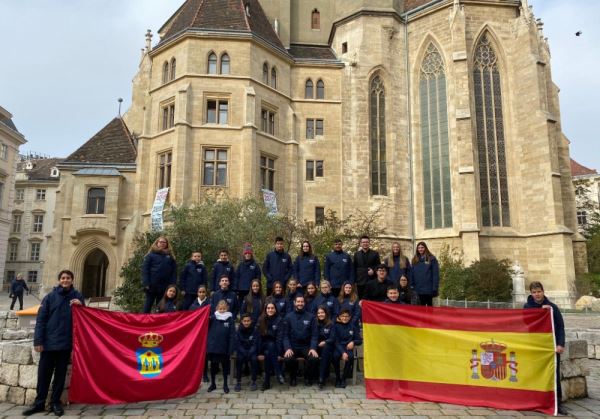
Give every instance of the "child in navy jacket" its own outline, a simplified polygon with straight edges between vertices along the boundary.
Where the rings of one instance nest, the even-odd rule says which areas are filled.
[[[243,366],[249,362],[251,366],[251,379],[250,390],[253,391],[257,390],[256,377],[257,379],[258,363],[257,356],[260,345],[259,336],[259,332],[249,313],[245,313],[241,315],[240,323],[236,333],[235,345],[236,355],[236,377],[237,381],[234,390],[237,392],[241,391],[241,381]]]
[[[251,291],[243,300],[240,314],[248,314],[251,316],[252,322],[255,326],[262,311],[264,303],[264,297],[262,293],[262,285],[260,280],[256,279],[252,281],[251,287]]]
[[[224,300],[228,305],[228,310],[233,314],[234,320],[238,313],[237,297],[235,293],[229,289],[230,285],[230,281],[228,276],[224,274],[220,279],[219,286],[220,284],[220,289],[213,294],[211,299],[211,303],[212,311],[216,311],[218,302]]]
[[[224,393],[229,393],[228,381],[228,376],[230,372],[230,358],[235,346],[235,325],[233,316],[229,309],[227,302],[221,299],[216,305],[216,310],[210,318],[208,335],[207,352],[211,365],[211,384],[206,391],[211,392],[216,389],[216,375],[220,364],[223,374],[224,381],[223,388]]]
[[[346,380],[352,376],[354,353],[354,348],[362,344],[362,340],[358,326],[352,324],[350,313],[346,310],[342,310],[339,315],[330,337],[328,341],[334,345],[334,354],[333,359],[336,378],[336,388],[346,388]],[[340,360],[345,361],[343,376],[340,375]]]
[[[266,302],[273,302],[279,315],[284,316],[287,312],[287,305],[288,303],[284,291],[282,284],[278,281],[275,281],[273,284],[272,294],[266,298]]]
[[[189,308],[189,310],[196,310],[210,305],[211,303],[210,299],[209,299],[207,293],[208,295],[207,289],[205,285],[200,285],[198,288],[197,293],[197,297],[194,301]]]
[[[358,296],[357,292],[356,287],[352,282],[347,281],[343,283],[338,299],[340,312],[345,309],[351,313],[351,322],[354,324],[359,324],[361,317],[361,310]]]
[[[177,311],[178,295],[178,288],[174,285],[169,285],[163,297],[160,301],[157,308],[157,313],[168,313]]]
[[[257,280],[260,282],[262,274],[260,267],[254,258],[252,249],[250,244],[246,242],[243,254],[243,259],[239,264],[235,273],[235,284],[233,288],[235,289],[238,295],[238,304],[242,305],[244,299],[251,289],[251,284],[253,280]]]
[[[230,288],[235,291],[234,286],[235,288],[235,270],[233,266],[229,260],[229,253],[227,249],[222,249],[219,253],[219,258],[213,266],[211,286],[211,291],[214,292],[218,290],[220,284],[220,280],[225,274],[229,279]]]
[[[332,291],[331,285],[328,280],[323,280],[320,284],[320,294],[316,297],[315,302],[316,307],[324,306],[327,309],[329,318],[336,318],[339,311],[339,303],[336,297],[332,294],[331,289]]]
[[[320,361],[319,370],[318,384],[321,391],[324,387],[329,373],[329,367],[331,363],[333,355],[333,344],[327,341],[330,339],[333,326],[329,316],[327,308],[323,306],[319,306],[316,313],[318,330],[319,333],[317,350]]]
[[[270,301],[265,304],[263,312],[259,318],[258,324],[258,328],[260,336],[260,343],[259,354],[264,358],[265,364],[265,373],[262,388],[263,391],[270,389],[270,376],[275,373],[280,384],[284,384],[284,380],[278,358],[282,351],[282,346],[283,318],[278,314],[276,306],[274,302]]]
[[[284,315],[290,312],[294,311],[294,302],[297,295],[303,295],[301,291],[298,290],[298,283],[296,279],[290,278],[287,283],[286,306],[286,312],[281,314]]]
[[[179,281],[179,289],[184,293],[185,293],[182,305],[182,310],[188,310],[189,308],[197,297],[197,291],[200,285],[206,285],[207,279],[207,271],[202,259],[202,254],[199,250],[192,253],[191,258],[181,271]]]

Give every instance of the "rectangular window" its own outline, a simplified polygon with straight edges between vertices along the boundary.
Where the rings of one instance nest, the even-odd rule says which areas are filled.
[[[207,101],[207,109],[206,122],[225,125],[228,124],[228,100],[218,100],[212,99]]]
[[[320,226],[324,225],[325,221],[325,208],[323,207],[315,207],[315,225],[319,225]]]
[[[306,181],[314,181],[316,177],[324,177],[324,160],[306,160]]]
[[[33,261],[39,261],[40,257],[40,253],[41,243],[31,243],[30,252],[30,260]]]
[[[46,196],[46,189],[37,189],[36,192],[36,200],[45,200]]]
[[[275,127],[276,113],[273,111],[265,109],[262,109],[261,114],[261,127],[262,131],[275,136]]]
[[[21,231],[22,215],[20,214],[13,214],[12,227],[12,232],[15,233],[20,233]]]
[[[86,214],[104,214],[105,202],[105,196],[106,192],[104,188],[90,188],[88,191],[87,201],[87,205]]]
[[[33,217],[33,230],[31,230],[35,233],[39,233],[43,232],[43,227],[44,215],[40,214],[34,214]]]
[[[8,261],[9,261],[13,262],[18,260],[18,247],[19,243],[17,242],[10,242],[9,245],[8,257]]]
[[[324,135],[324,119],[306,119],[306,139],[313,139],[316,137]]]
[[[275,160],[272,158],[264,156],[260,156],[261,188],[273,191],[274,189],[275,163]]]
[[[162,130],[166,130],[171,128],[174,127],[175,104],[173,103],[169,103],[171,104],[164,105],[162,108]]]
[[[203,160],[203,186],[227,186],[228,149],[208,148],[204,149]]]
[[[172,153],[173,152],[170,151],[159,154],[158,158],[159,164],[159,174],[158,172],[159,180],[158,178],[159,189],[170,187],[171,176],[172,164]]]
[[[5,144],[1,144],[0,147],[0,158],[6,160],[8,159],[8,146]]]
[[[577,222],[579,226],[583,226],[584,228],[587,224],[587,212],[585,211],[577,211]]]
[[[29,282],[37,282],[38,278],[38,272],[36,271],[28,271],[28,275],[27,280]]]
[[[16,200],[20,200],[20,201],[24,200],[24,189],[20,188],[18,189],[16,189],[16,193],[15,198]]]
[[[10,271],[6,271],[6,273],[5,278],[6,282],[10,284],[16,277],[16,271],[8,270]]]

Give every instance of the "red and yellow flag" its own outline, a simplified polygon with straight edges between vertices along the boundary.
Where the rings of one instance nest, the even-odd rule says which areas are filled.
[[[410,402],[428,401],[516,410],[534,410],[549,414],[556,414],[555,379],[555,348],[552,317],[552,310],[494,310],[443,308],[385,304],[365,301],[362,306],[364,342],[365,382],[367,398],[391,399]]]

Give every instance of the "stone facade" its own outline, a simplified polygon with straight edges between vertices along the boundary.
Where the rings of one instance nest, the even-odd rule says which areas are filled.
[[[46,158],[30,158],[22,156],[17,166],[14,196],[14,207],[11,214],[11,224],[8,241],[8,252],[5,273],[5,281],[8,285],[17,273],[22,273],[30,287],[42,282],[43,268],[47,259],[47,243],[46,236],[51,233],[54,222],[54,212],[56,200],[56,193],[59,183],[60,173],[57,166],[62,159]]]
[[[12,114],[0,106],[0,273],[4,273],[8,249],[8,240],[10,228],[12,220],[12,212],[15,198],[14,193],[15,174],[18,155],[20,146],[26,142],[25,138],[17,129],[12,120]]]
[[[387,239],[401,241],[404,249],[412,249],[416,241],[426,240],[435,253],[446,242],[463,251],[467,262],[490,256],[518,261],[528,281],[543,280],[548,295],[560,305],[571,305],[575,296],[574,282],[584,245],[576,230],[575,198],[570,177],[568,143],[561,130],[557,88],[551,79],[549,46],[526,1],[415,0],[271,1],[226,2],[231,14],[218,13],[223,2],[189,0],[159,29],[160,41],[153,47],[150,33],[133,88],[133,102],[123,119],[136,141],[135,164],[121,178],[113,210],[120,215],[101,221],[80,217],[76,205],[85,194],[80,180],[62,171],[57,216],[62,221],[51,237],[64,264],[75,269],[76,277],[83,275],[83,261],[97,244],[108,258],[105,293],[110,294],[119,283],[118,269],[127,258],[132,236],[149,227],[149,216],[157,188],[169,185],[169,202],[183,206],[215,192],[237,197],[259,193],[262,186],[273,187],[280,208],[307,220],[315,220],[317,208],[334,209],[341,218],[355,211],[383,207]],[[474,53],[484,38],[495,52],[499,77],[497,113],[502,108],[507,180],[506,198],[511,221],[487,227],[482,214],[478,136],[478,107],[474,98]],[[447,126],[448,163],[447,176],[452,221],[442,228],[427,228],[425,217],[425,172],[422,142],[424,113],[419,92],[423,59],[431,46],[439,52],[444,73]],[[374,128],[385,141],[378,174],[386,173],[384,193],[373,193],[374,143]],[[262,185],[261,161],[273,161],[274,185]],[[377,78],[385,92],[383,105],[372,104],[372,83]],[[308,131],[308,123],[319,121],[324,125],[318,136]],[[322,176],[313,169],[307,175],[307,161],[323,165]],[[376,125],[371,117],[375,105],[380,108]],[[210,167],[221,167],[221,177],[211,174]],[[320,98],[316,90],[319,81],[325,86]],[[307,81],[313,82],[313,90],[307,95]],[[77,167],[95,163],[88,159]]]

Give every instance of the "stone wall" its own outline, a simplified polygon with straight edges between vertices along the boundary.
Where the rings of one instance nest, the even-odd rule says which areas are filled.
[[[575,341],[579,340],[587,342],[587,358],[592,359],[600,360],[600,329],[584,329],[582,330],[566,330],[566,337],[567,341]]]
[[[587,357],[588,353],[587,349],[588,345],[585,340],[568,340],[566,344],[565,351],[561,357],[561,381],[563,401],[588,397],[587,382],[587,377],[589,374],[589,369],[587,365],[588,361]]]

